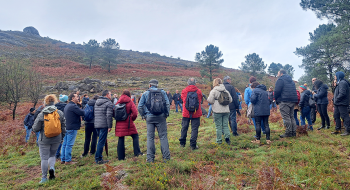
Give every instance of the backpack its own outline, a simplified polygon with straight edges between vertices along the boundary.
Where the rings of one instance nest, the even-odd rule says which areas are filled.
[[[222,91],[221,90],[220,95],[218,99],[218,101],[221,105],[225,106],[230,104],[229,97],[230,96],[228,92],[226,91]]]
[[[315,106],[316,104],[316,103],[314,99],[313,100],[312,96],[313,95],[309,96],[309,106],[312,107],[317,107]]]
[[[46,137],[49,138],[57,136],[62,133],[61,128],[61,124],[60,117],[56,109],[55,111],[49,114],[44,114],[44,132]]]
[[[127,119],[128,115],[126,109],[126,104],[124,104],[118,103],[114,108],[114,117],[116,121],[125,121]]]
[[[186,99],[186,103],[185,105],[186,109],[190,112],[194,112],[198,110],[199,108],[199,102],[198,97],[197,90],[194,92],[188,92]]]
[[[90,121],[94,119],[94,107],[87,104],[86,105],[84,109],[85,114],[84,115],[84,121]]]
[[[145,104],[147,108],[150,112],[151,114],[155,115],[159,115],[165,113],[166,103],[162,93],[161,89],[156,90],[148,89],[149,93],[148,98],[146,104]]]

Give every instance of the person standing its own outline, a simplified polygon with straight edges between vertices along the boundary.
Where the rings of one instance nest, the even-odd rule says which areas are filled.
[[[165,92],[167,93],[167,95],[170,105],[172,105],[172,96],[170,92],[169,91]]]
[[[317,90],[317,92],[313,92],[313,96],[317,104],[317,108],[318,112],[320,115],[322,123],[322,126],[317,130],[326,129],[324,128],[329,129],[330,127],[330,122],[329,117],[327,112],[328,100],[328,86],[325,84],[320,80],[316,80],[314,83],[315,86]]]
[[[212,103],[212,107],[214,114],[214,120],[216,128],[216,143],[221,144],[222,144],[222,134],[224,134],[224,137],[227,144],[230,144],[230,131],[228,127],[230,110],[229,105],[232,101],[232,98],[229,92],[227,91],[220,78],[217,78],[213,80],[213,87],[215,87],[211,91],[207,100],[211,105]],[[222,97],[226,97],[223,100]]]
[[[84,110],[85,114],[85,116],[89,116],[88,117],[84,117],[85,123],[85,134],[84,151],[81,157],[84,157],[88,155],[90,148],[90,155],[94,155],[96,151],[97,139],[98,136],[97,131],[94,124],[95,123],[94,112],[95,103],[99,97],[100,96],[96,95],[92,98],[94,99],[89,100],[86,105]],[[90,146],[90,141],[91,143],[91,149]],[[90,113],[89,114],[89,115],[86,114]],[[92,134],[92,138],[91,136]]]
[[[90,100],[88,95],[86,94],[84,94],[82,100],[82,108],[84,109],[86,104],[87,104],[89,100]]]
[[[314,101],[315,103],[311,105],[310,106],[311,112],[310,110],[310,115],[312,123],[315,123],[316,121],[317,114],[315,113],[317,113],[317,109],[316,102]],[[315,92],[316,93],[317,91],[315,86],[314,83],[317,79],[318,78],[312,78],[312,82],[313,86],[312,85],[311,93]],[[314,100],[313,96],[310,98]]]
[[[116,104],[118,101],[118,95],[116,94],[114,94],[112,100],[111,100],[114,106],[115,104],[116,106]]]
[[[177,92],[173,95],[173,99],[175,104],[176,112],[178,112],[178,105],[181,109],[181,113],[183,111],[181,99],[181,95],[180,95],[178,90],[175,91]]]
[[[77,133],[81,126],[81,116],[84,116],[84,110],[80,109],[77,104],[79,100],[77,94],[73,93],[71,93],[68,97],[69,102],[64,109],[64,115],[66,119],[66,131],[67,131],[63,141],[61,153],[61,164],[75,164],[72,160],[72,149],[74,145],[76,139]]]
[[[138,110],[143,119],[146,119],[147,129],[147,162],[154,162],[155,156],[155,146],[154,142],[155,130],[157,128],[158,133],[164,162],[170,160],[170,156],[169,145],[167,135],[167,126],[166,119],[169,115],[170,105],[165,91],[161,89],[158,89],[158,81],[155,79],[151,79],[149,82],[149,89],[143,93],[143,94],[138,105]]]
[[[97,131],[99,138],[95,155],[95,160],[96,164],[104,164],[109,162],[109,160],[103,160],[103,155],[102,157],[103,149],[107,140],[107,133],[111,131],[113,122],[113,104],[111,101],[111,93],[109,90],[105,90],[101,93],[103,94],[97,100],[94,107],[94,114],[95,118],[94,122],[94,126]]]
[[[298,98],[298,102],[295,104],[294,109],[294,118],[296,122],[296,125],[299,126],[298,114],[299,108],[300,94],[301,93],[297,90],[296,90]]]
[[[39,151],[41,159],[41,163],[42,177],[41,181],[38,183],[46,183],[47,179],[48,168],[49,170],[49,179],[55,179],[55,165],[56,159],[55,155],[58,148],[66,132],[66,128],[65,127],[66,121],[62,111],[58,110],[54,105],[57,101],[57,97],[52,94],[48,95],[44,98],[45,109],[44,107],[42,111],[38,116],[34,123],[33,128],[33,132],[40,132],[41,136],[39,142],[38,141],[39,147]],[[57,124],[60,130],[53,129]]]
[[[193,78],[189,78],[187,82],[188,86],[184,89],[182,90],[181,94],[182,100],[185,106],[184,107],[182,115],[183,115],[182,122],[181,136],[179,140],[180,141],[180,145],[181,147],[185,147],[186,143],[187,132],[189,127],[190,121],[191,123],[191,130],[192,128],[191,135],[190,144],[191,150],[195,150],[199,148],[197,145],[198,130],[200,125],[200,118],[202,115],[201,102],[202,104],[203,96],[202,91],[195,86],[197,81]]]
[[[136,157],[143,154],[140,149],[139,142],[139,136],[135,125],[134,122],[136,120],[138,113],[137,109],[135,105],[132,101],[131,98],[130,91],[124,89],[123,93],[118,101],[116,105],[121,104],[125,104],[126,112],[127,116],[126,120],[122,121],[116,121],[115,136],[119,137],[118,142],[117,150],[118,154],[118,160],[124,160],[125,158],[125,137],[127,136],[131,136],[133,140],[134,156]]]
[[[290,137],[296,136],[296,123],[294,117],[294,107],[298,100],[295,83],[289,75],[287,75],[285,70],[281,69],[278,73],[278,79],[276,82],[275,86],[274,97],[276,102],[279,107],[282,118],[284,122],[284,125],[286,129],[284,134],[280,135],[281,138]]]
[[[64,112],[64,108],[66,107],[68,99],[68,97],[69,96],[60,94],[59,96],[59,100],[60,102],[56,104],[55,105],[58,110],[62,111],[63,114]],[[61,142],[57,150],[56,155],[56,159],[60,158],[61,154],[61,152],[62,142]]]
[[[271,87],[270,85],[268,93],[268,97],[270,104],[270,110],[274,111],[271,109],[277,109],[276,103],[274,99],[274,94],[272,85]]]
[[[305,119],[305,117],[309,125],[308,126],[308,130],[314,131],[313,130],[310,112],[311,111],[310,107],[309,100],[312,96],[312,94],[309,90],[308,91],[306,86],[301,85],[299,88],[301,92],[300,96],[300,100],[299,105],[301,114],[300,115],[301,126],[306,125]]]
[[[335,88],[333,101],[334,107],[334,116],[336,124],[336,128],[334,132],[331,133],[334,134],[340,134],[341,132],[341,122],[340,117],[341,119],[342,117],[345,130],[343,134],[340,135],[345,136],[346,136],[350,135],[350,120],[348,110],[350,94],[350,88],[349,90],[350,83],[346,80],[344,79],[345,75],[344,72],[340,71],[336,73],[335,80],[337,80],[337,84]]]
[[[24,120],[24,126],[26,130],[26,135],[25,139],[26,143],[27,143],[30,137],[32,131],[32,127],[34,123],[34,120],[35,108],[30,108],[29,112],[26,116]],[[35,133],[37,138],[37,141],[35,142],[38,142],[38,137],[39,139],[40,132],[36,132],[38,133]]]
[[[231,78],[230,76],[225,76],[223,79],[223,83],[226,89],[230,94],[231,98],[232,96],[232,101],[229,105],[230,113],[229,118],[229,122],[233,136],[239,136],[239,134],[237,132],[237,122],[236,118],[237,114],[235,113],[239,112],[239,104],[238,97],[236,93],[235,87],[230,83],[232,83]]]

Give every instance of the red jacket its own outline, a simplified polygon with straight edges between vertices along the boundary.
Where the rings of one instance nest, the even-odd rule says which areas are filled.
[[[202,116],[201,103],[203,96],[201,90],[199,89],[194,85],[190,85],[183,89],[181,93],[181,98],[183,102],[183,114],[182,112],[183,117],[188,118],[190,118],[190,114],[188,110],[187,111],[185,104],[186,106],[186,100],[188,92],[195,92],[197,89],[197,93],[199,102],[199,109],[195,112],[192,114],[192,118],[198,118]]]
[[[133,121],[135,121],[137,117],[138,113],[137,109],[134,103],[132,102],[130,97],[126,95],[121,95],[121,96],[116,104],[122,103],[126,103],[126,110],[129,115],[130,116],[124,121],[116,121],[115,135],[119,137],[130,136],[134,134],[138,134],[137,130]],[[130,117],[130,127],[129,124],[129,119]]]

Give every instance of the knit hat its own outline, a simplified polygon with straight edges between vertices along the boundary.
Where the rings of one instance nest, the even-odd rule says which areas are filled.
[[[66,95],[64,95],[60,94],[59,96],[59,100],[62,102],[66,102],[68,100],[68,96]]]
[[[252,83],[256,81],[256,78],[253,76],[252,75],[249,79],[249,82]]]
[[[307,90],[307,86],[306,88],[305,85],[302,85],[298,88],[302,89]]]
[[[304,86],[307,86],[307,83],[304,83]]]
[[[158,86],[158,80],[155,79],[151,79],[149,82],[150,85],[153,86]]]
[[[35,110],[35,108],[30,108],[30,112],[36,111]]]

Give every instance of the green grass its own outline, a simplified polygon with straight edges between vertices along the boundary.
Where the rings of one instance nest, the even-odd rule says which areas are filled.
[[[56,166],[56,179],[42,185],[37,184],[41,178],[40,161],[39,152],[32,138],[29,146],[11,147],[9,144],[7,154],[0,155],[0,189],[101,189],[109,187],[116,189],[127,186],[131,189],[182,189],[186,188],[201,189],[248,189],[253,188],[263,189],[275,187],[275,189],[292,189],[292,187],[306,189],[350,189],[350,168],[350,138],[331,135],[329,130],[309,132],[309,136],[304,136],[295,138],[281,139],[277,136],[284,131],[278,122],[270,124],[272,130],[271,135],[272,145],[266,145],[265,136],[262,137],[262,145],[256,145],[249,142],[253,139],[254,131],[243,133],[238,137],[231,137],[232,145],[217,145],[215,141],[215,126],[212,119],[202,118],[198,139],[199,150],[191,151],[189,147],[190,129],[188,133],[188,141],[185,148],[180,148],[178,140],[181,128],[181,114],[172,113],[168,119],[168,136],[172,160],[163,164],[160,148],[159,139],[155,138],[156,148],[156,156],[155,163],[146,163],[146,155],[134,158],[131,136],[126,138],[126,161],[117,161],[117,138],[112,131],[108,136],[109,148],[109,158],[103,157],[111,161],[107,170],[111,172],[113,177],[115,171],[123,170],[127,172],[127,176],[120,181],[113,178],[102,178],[101,174],[106,172],[106,166],[94,164],[94,157],[79,158],[83,150],[84,134],[83,126],[79,132],[73,150],[73,159],[77,164],[69,166],[62,165],[57,161]],[[146,122],[137,118],[136,124],[140,137],[141,152],[146,153]],[[315,126],[318,126],[320,121],[318,120]],[[21,152],[26,152],[23,156]]]

